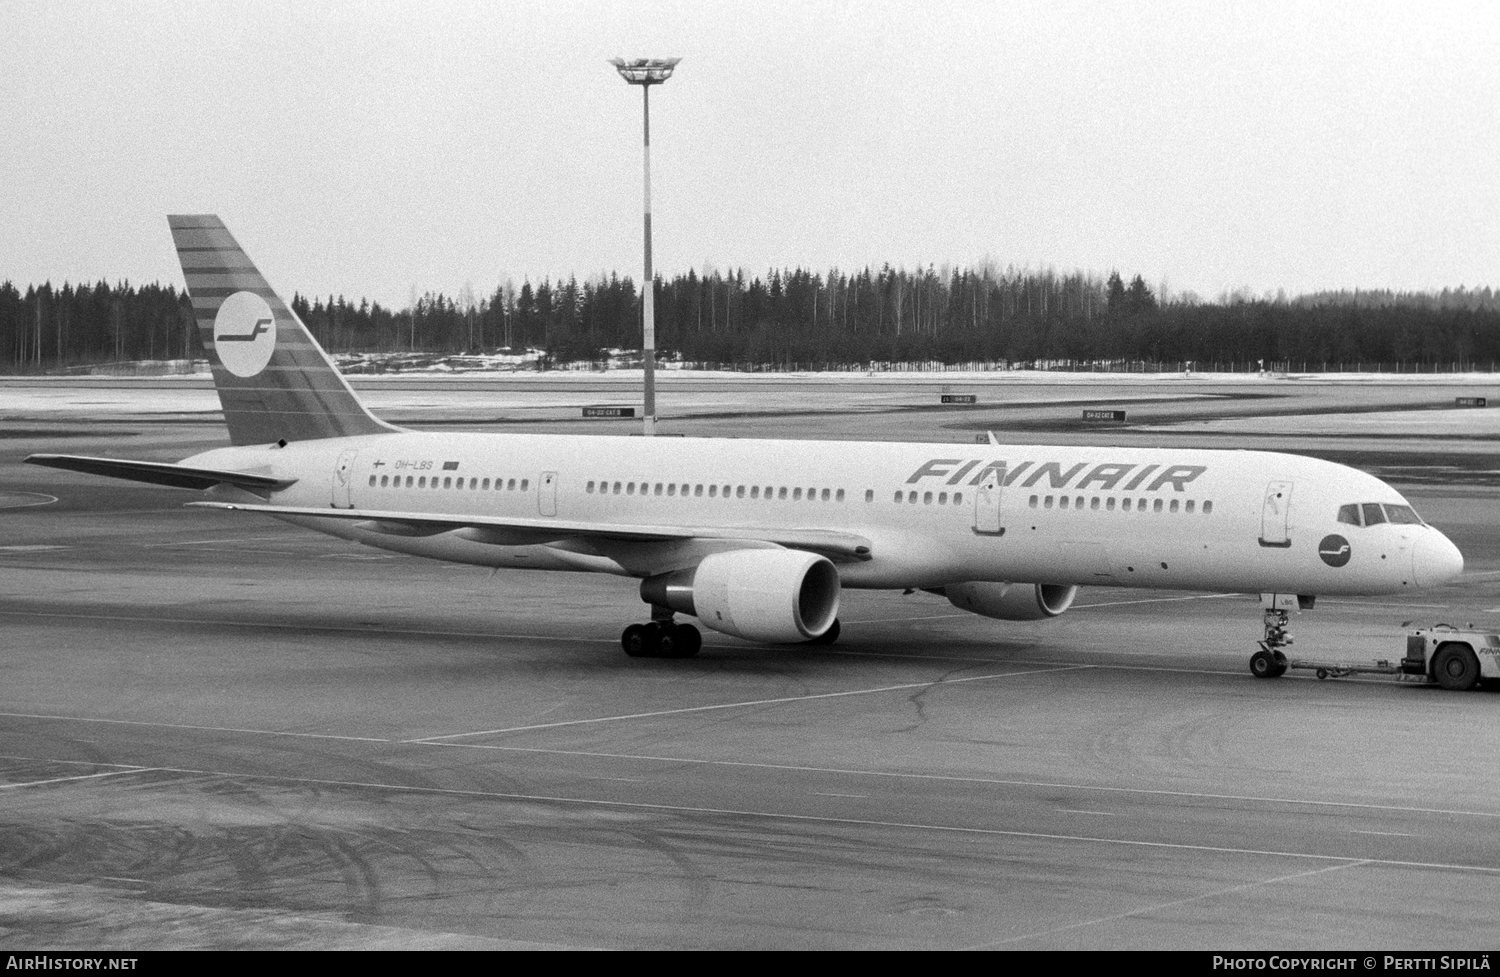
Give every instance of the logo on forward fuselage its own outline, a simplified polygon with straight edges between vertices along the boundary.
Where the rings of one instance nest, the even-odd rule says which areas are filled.
[[[249,377],[257,375],[265,368],[274,352],[276,344],[276,324],[274,314],[264,299],[250,291],[238,291],[224,300],[214,320],[213,334],[216,354],[224,367],[236,376]]]
[[[1318,546],[1318,554],[1325,564],[1335,568],[1345,566],[1349,561],[1352,554],[1351,547],[1348,541],[1340,535],[1330,534],[1322,539]]]

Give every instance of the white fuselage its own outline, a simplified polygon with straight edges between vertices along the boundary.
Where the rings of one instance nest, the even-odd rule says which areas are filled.
[[[513,518],[543,518],[613,524],[836,530],[870,540],[870,558],[837,564],[843,585],[866,588],[933,588],[966,580],[1314,594],[1394,594],[1451,578],[1462,559],[1441,532],[1419,523],[1362,525],[1339,521],[1340,508],[1352,504],[1406,505],[1400,494],[1374,477],[1335,463],[1279,453],[1141,448],[920,444],[407,432],[259,447],[221,448],[182,462],[298,479],[268,500],[275,505]],[[420,536],[385,534],[345,520],[288,517],[301,525],[387,550],[484,566],[608,572],[642,577],[690,564],[723,544],[546,542],[512,546],[459,531]],[[224,488],[223,498],[249,498],[248,494]]]

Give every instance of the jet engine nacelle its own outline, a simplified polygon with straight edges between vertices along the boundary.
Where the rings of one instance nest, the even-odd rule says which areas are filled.
[[[706,627],[748,640],[772,643],[796,643],[819,637],[833,626],[838,611],[840,582],[837,570],[827,558],[806,552],[781,549],[733,550],[709,555],[693,568],[643,579],[640,592],[644,601],[696,616]]]
[[[942,592],[954,606],[973,613],[992,618],[1015,621],[1044,619],[1059,616],[1071,606],[1078,592],[1077,585],[1061,585],[981,582],[966,582],[944,586]]]

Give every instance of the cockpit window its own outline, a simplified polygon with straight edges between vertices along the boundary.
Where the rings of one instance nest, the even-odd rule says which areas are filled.
[[[1369,503],[1341,505],[1338,510],[1337,522],[1354,526],[1370,526],[1386,523],[1401,525],[1427,525],[1410,506],[1404,505]]]
[[[1422,520],[1410,506],[1386,504],[1384,508],[1390,522],[1394,524],[1422,524]]]

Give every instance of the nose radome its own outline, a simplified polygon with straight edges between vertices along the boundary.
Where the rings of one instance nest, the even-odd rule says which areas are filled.
[[[1458,576],[1463,570],[1464,560],[1460,551],[1446,536],[1435,530],[1428,530],[1418,541],[1413,551],[1413,577],[1418,586],[1428,587],[1444,583]]]

